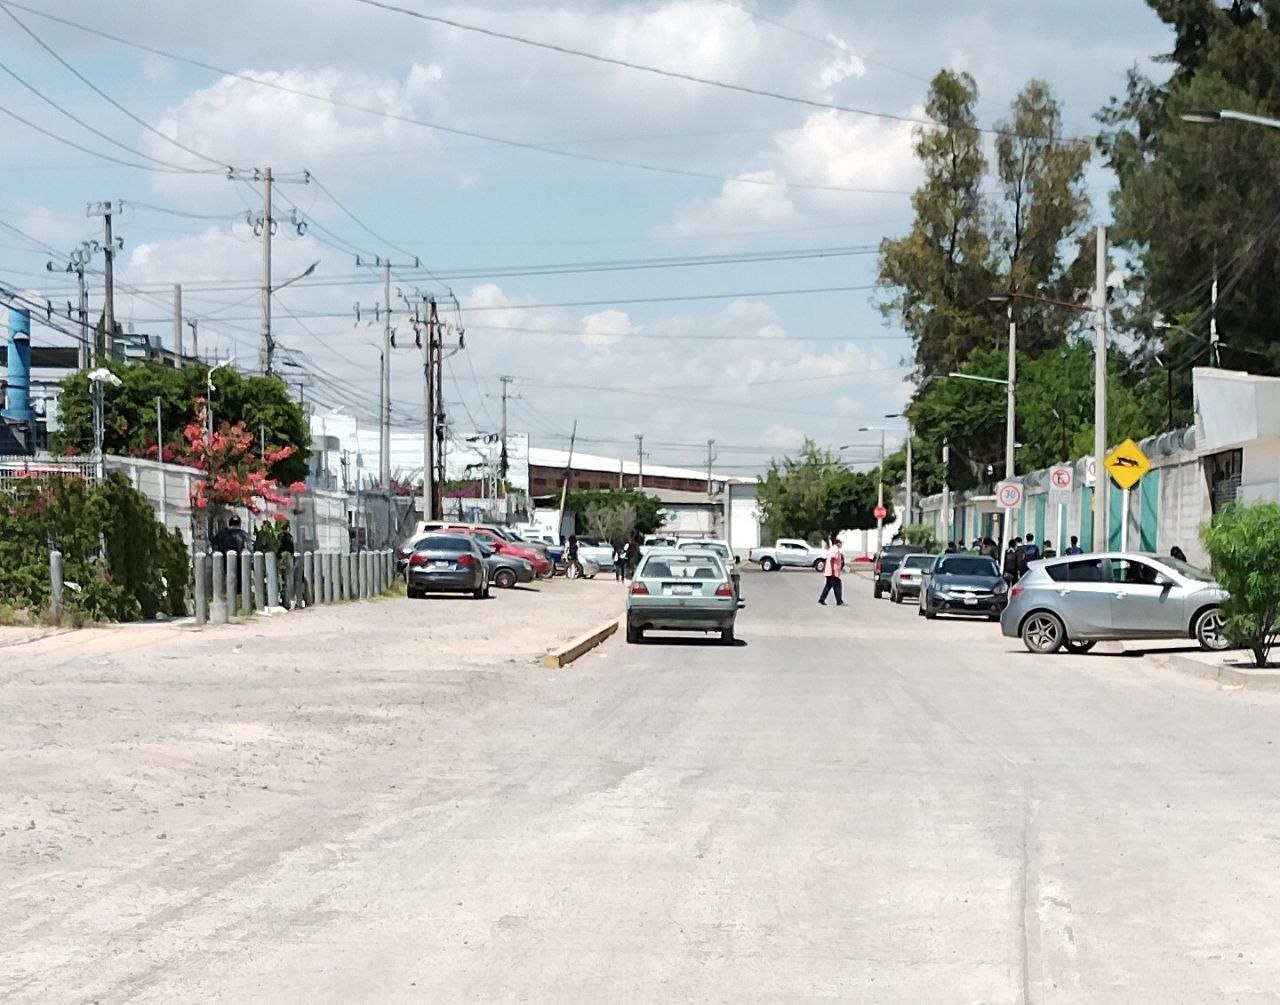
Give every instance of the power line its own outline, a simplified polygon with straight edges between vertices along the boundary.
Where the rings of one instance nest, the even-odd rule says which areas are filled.
[[[467,130],[342,100],[247,74],[131,40],[109,32],[7,0],[0,0],[1,5],[14,7],[34,15],[121,45],[252,84],[350,110],[439,132],[564,158],[667,175],[696,178],[723,183],[727,180],[722,173],[705,172],[575,152],[541,144]],[[730,180],[737,184],[866,195],[912,195],[910,191],[816,184],[765,177],[742,176]]]
[[[836,111],[868,117],[941,129],[942,124],[928,118],[876,111],[812,99],[662,68],[488,28],[414,10],[381,0],[353,0],[353,2],[448,27],[522,45],[645,73],[694,83],[723,90],[750,95],[822,110]],[[969,131],[993,135],[1038,139],[1042,137],[1026,137],[1009,130],[979,127],[962,127]]]

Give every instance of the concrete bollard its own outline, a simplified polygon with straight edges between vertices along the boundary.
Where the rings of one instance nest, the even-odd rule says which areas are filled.
[[[335,588],[336,565],[335,556],[331,553],[322,553],[324,572],[325,594],[325,602],[329,604],[335,603],[337,598]]]
[[[267,552],[265,556],[265,572],[266,608],[277,608],[280,604],[278,555],[274,552]]]
[[[373,591],[372,586],[371,568],[372,564],[372,553],[366,551],[361,553],[362,559],[362,596],[365,600],[372,596]]]
[[[346,594],[345,599],[349,602],[357,599],[358,593],[357,594],[358,581],[356,575],[357,566],[356,557],[356,553],[347,553],[344,559],[345,565],[344,572],[346,579]]]
[[[233,620],[237,612],[239,593],[238,581],[239,563],[238,553],[230,551],[225,554],[225,600],[228,611],[228,620]]]
[[[384,549],[381,555],[381,563],[380,592],[386,592],[390,585],[390,552]]]
[[[214,552],[211,557],[210,622],[215,625],[221,625],[226,624],[228,617],[225,589],[226,584],[225,557],[222,552]]]
[[[315,570],[317,590],[316,600],[317,604],[329,604],[328,588],[329,580],[329,572],[326,553],[315,552]]]
[[[296,564],[298,560],[296,555],[286,553],[282,558],[278,559],[278,570],[281,586],[281,606],[287,609],[293,609],[296,605]]]
[[[55,622],[60,622],[62,616],[64,575],[63,570],[64,563],[62,553],[56,550],[50,550],[50,614]]]
[[[241,607],[246,616],[253,611],[252,588],[252,554],[248,551],[244,551],[239,554],[239,571],[241,602]]]
[[[312,552],[308,552],[303,555],[303,572],[302,577],[304,586],[302,599],[306,606],[314,606],[316,594],[316,579],[315,556]]]
[[[253,582],[252,587],[254,608],[259,611],[264,610],[266,606],[265,565],[264,554],[260,552],[254,552],[252,557],[253,571],[252,576]]]
[[[194,556],[193,571],[194,595],[194,611],[195,623],[199,626],[204,626],[208,621],[208,601],[206,589],[208,560],[206,554],[198,553]]]
[[[339,553],[334,555],[335,585],[335,602],[340,603],[345,601],[346,580],[345,561],[345,554]]]

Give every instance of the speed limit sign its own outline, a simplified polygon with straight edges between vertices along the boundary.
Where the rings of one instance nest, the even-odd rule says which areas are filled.
[[[1022,504],[1023,498],[1023,489],[1021,483],[1006,481],[998,484],[996,491],[996,497],[1000,506],[1006,509],[1016,508]]]

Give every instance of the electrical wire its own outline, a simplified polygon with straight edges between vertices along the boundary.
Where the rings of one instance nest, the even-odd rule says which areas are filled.
[[[640,63],[466,23],[438,15],[429,14],[382,0],[352,0],[352,2],[452,28],[530,47],[659,76],[693,83],[714,88],[822,110],[835,111],[871,118],[943,129],[943,124],[929,118],[876,111],[807,98],[762,88],[757,88]],[[1039,137],[1028,137],[1011,130],[979,127],[954,127],[983,134],[1024,139],[1043,139]],[[1092,138],[1070,142],[1093,142]]]
[[[443,133],[568,159],[680,177],[689,177],[724,183],[726,179],[722,173],[706,172],[581,153],[550,146],[449,126],[350,102],[257,77],[128,39],[115,34],[8,0],[0,0],[0,6],[11,7],[121,45],[252,84],[346,109]],[[730,180],[736,184],[863,195],[913,195],[910,191],[816,184],[765,177],[742,176]]]

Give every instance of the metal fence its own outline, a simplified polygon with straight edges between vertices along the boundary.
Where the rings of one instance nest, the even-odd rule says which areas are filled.
[[[35,478],[58,477],[79,477],[90,482],[97,481],[97,465],[92,457],[54,457],[0,456],[0,489],[6,488],[17,482]]]

